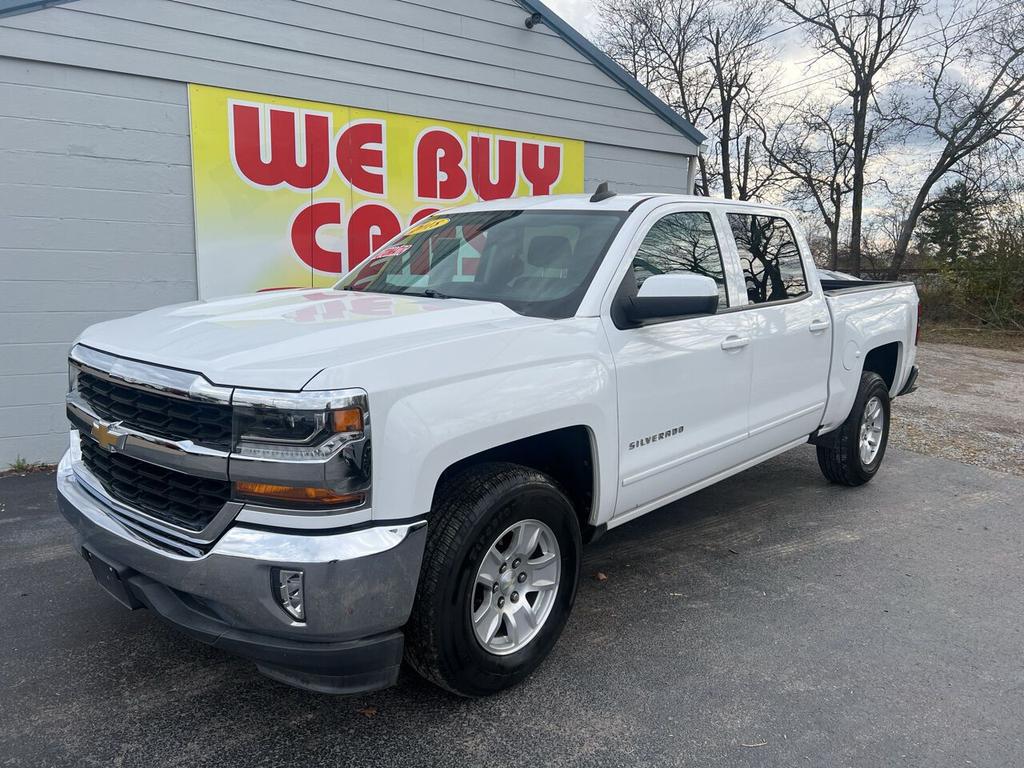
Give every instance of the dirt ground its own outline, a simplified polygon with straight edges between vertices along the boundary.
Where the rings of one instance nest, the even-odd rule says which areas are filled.
[[[917,360],[921,370],[918,391],[908,396],[897,399],[893,406],[893,422],[890,445],[990,469],[1024,476],[1024,349],[1000,350],[953,344],[921,343]]]

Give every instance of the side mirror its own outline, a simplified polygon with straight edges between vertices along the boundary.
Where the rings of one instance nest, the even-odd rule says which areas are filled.
[[[704,315],[713,314],[717,311],[719,299],[718,286],[712,278],[692,273],[682,272],[650,276],[641,285],[637,296],[628,298],[624,309],[627,318],[634,322],[662,318],[692,315]]]

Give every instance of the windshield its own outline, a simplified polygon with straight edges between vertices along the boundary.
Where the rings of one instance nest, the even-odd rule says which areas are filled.
[[[520,314],[553,318],[570,317],[576,312],[606,250],[627,215],[623,212],[561,211],[492,211],[488,212],[443,214],[425,219],[376,252],[335,286],[342,290],[501,302]]]

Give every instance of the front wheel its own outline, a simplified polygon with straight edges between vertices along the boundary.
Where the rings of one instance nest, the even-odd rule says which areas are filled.
[[[446,479],[438,489],[437,502],[429,520],[426,548],[413,612],[406,630],[406,661],[426,679],[462,696],[483,696],[514,685],[530,674],[547,656],[563,630],[575,598],[580,569],[581,533],[573,505],[549,477],[532,469],[513,464],[491,463],[468,468]]]
[[[817,446],[817,456],[820,469],[826,478],[832,482],[852,486],[863,485],[872,479],[881,465],[887,446],[890,418],[890,401],[888,389],[883,379],[875,372],[864,372],[861,377],[860,387],[851,412],[842,426],[833,433],[830,442]]]

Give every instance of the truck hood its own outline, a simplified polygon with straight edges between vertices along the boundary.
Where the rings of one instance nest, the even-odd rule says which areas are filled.
[[[469,337],[533,326],[547,321],[521,316],[499,303],[314,289],[265,293],[161,308],[127,318],[101,323],[86,330],[78,342],[114,355],[204,374],[214,384],[297,392],[319,372],[333,365],[348,364]],[[344,386],[360,386],[355,380]]]

